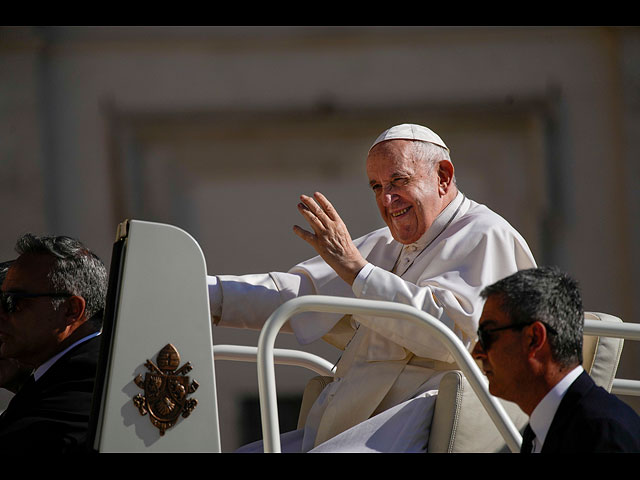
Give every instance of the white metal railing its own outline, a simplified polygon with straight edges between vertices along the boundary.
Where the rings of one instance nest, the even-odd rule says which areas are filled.
[[[584,335],[590,335],[623,338],[626,340],[631,340],[640,341],[640,324],[632,323],[619,323],[607,322],[599,320],[585,319],[584,324]],[[612,385],[611,393],[622,395],[640,396],[640,380],[619,379],[615,378]]]
[[[463,373],[490,416],[512,452],[520,452],[521,435],[499,401],[489,393],[483,378],[482,372],[462,342],[449,328],[429,314],[410,306],[392,302],[315,295],[299,297],[288,301],[271,314],[264,325],[259,336],[257,356],[258,380],[263,436],[264,453],[279,453],[281,449],[276,394],[274,348],[275,339],[280,329],[291,316],[304,311],[310,311],[349,314],[368,314],[377,317],[391,317],[403,319],[428,328],[435,337],[441,340],[453,356],[459,368]]]
[[[289,349],[276,349],[273,350],[275,364],[289,365],[303,367],[313,371],[321,375],[325,375],[329,376],[333,375],[333,365],[325,359],[316,355],[304,351]],[[214,360],[223,360],[247,362],[257,362],[258,347],[219,344],[213,346]]]
[[[322,375],[332,376],[335,366],[323,358],[303,351],[288,349],[276,349],[274,351],[275,364],[282,364],[303,367]],[[640,340],[640,324],[604,324],[599,320],[590,320],[585,320],[584,333],[588,335],[608,336],[633,340]],[[214,353],[216,360],[225,360],[251,362],[257,362],[257,347],[230,345],[214,345]],[[621,379],[615,378],[612,385],[611,393],[622,395],[640,396],[640,380]]]
[[[334,366],[321,357],[304,351],[272,348],[279,330],[290,317],[303,311],[316,311],[334,313],[349,313],[374,314],[384,317],[395,316],[425,325],[435,333],[451,351],[458,364],[512,451],[519,451],[521,436],[499,402],[489,394],[478,366],[457,336],[435,318],[410,306],[389,302],[321,296],[308,296],[292,300],[283,305],[270,316],[261,332],[258,347],[230,345],[213,345],[215,360],[258,362],[258,377],[265,452],[280,452],[280,446],[274,364],[281,364],[307,368],[321,375],[332,375]],[[640,324],[614,323],[585,319],[583,334],[621,338],[629,340],[640,340]],[[640,396],[640,380],[614,379],[611,393]]]
[[[617,379],[617,378],[613,380],[611,391],[613,393],[619,395],[640,396],[640,381],[636,380],[624,379]]]
[[[591,335],[622,338],[629,340],[640,340],[640,324],[630,323],[620,323],[608,322],[599,320],[585,319],[584,322],[584,335]]]

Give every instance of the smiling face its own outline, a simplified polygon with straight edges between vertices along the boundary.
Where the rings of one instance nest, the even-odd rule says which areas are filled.
[[[378,207],[382,217],[389,228],[394,239],[403,244],[414,243],[424,234],[451,199],[450,186],[451,179],[448,172],[443,172],[439,166],[431,167],[417,154],[413,142],[404,140],[390,140],[378,144],[371,150],[367,159],[367,172],[370,185],[375,194]],[[451,164],[451,178],[454,168]]]

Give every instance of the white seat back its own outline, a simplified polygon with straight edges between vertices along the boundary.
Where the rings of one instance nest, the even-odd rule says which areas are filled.
[[[624,343],[624,339],[614,337],[585,335],[583,346],[583,367],[588,371],[594,382],[608,391],[612,391],[611,390],[616,374]],[[597,320],[615,323],[623,323],[620,318],[607,314],[595,312],[585,312],[585,319],[592,320]]]

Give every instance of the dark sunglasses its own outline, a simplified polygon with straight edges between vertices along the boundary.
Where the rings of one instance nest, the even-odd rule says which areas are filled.
[[[15,313],[17,309],[17,302],[22,299],[29,298],[49,297],[54,298],[68,298],[72,296],[72,294],[64,293],[45,293],[37,294],[18,292],[12,292],[9,291],[5,292],[0,292],[0,306],[5,313]]]
[[[520,330],[536,322],[536,321],[526,323],[512,324],[507,326],[490,329],[484,330],[486,329],[479,328],[477,330],[478,342],[484,351],[487,351],[491,346],[496,337],[495,335],[491,335],[492,333],[505,330],[512,329]],[[556,332],[552,327],[543,322],[539,322],[543,324],[550,333],[555,334]]]

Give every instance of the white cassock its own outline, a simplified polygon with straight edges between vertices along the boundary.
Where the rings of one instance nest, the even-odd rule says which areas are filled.
[[[474,341],[483,304],[479,294],[484,287],[519,270],[537,266],[532,254],[523,237],[499,215],[459,193],[437,218],[419,242],[404,246],[394,240],[386,226],[353,241],[368,262],[350,287],[319,256],[297,265],[287,273],[272,272],[267,274],[208,277],[213,317],[220,318],[219,325],[259,329],[271,313],[284,302],[297,296],[313,294],[342,296],[398,302],[413,306],[439,319],[454,332],[469,349]],[[356,315],[352,316],[312,312],[306,312],[293,316],[286,327],[291,329],[301,344],[307,344],[321,338],[344,350],[336,369],[335,380],[326,387],[310,410],[304,430],[283,435],[282,450],[287,452],[292,442],[296,451],[402,452],[424,451],[440,377],[448,370],[456,368],[453,358],[446,348],[425,329],[403,320]]]

